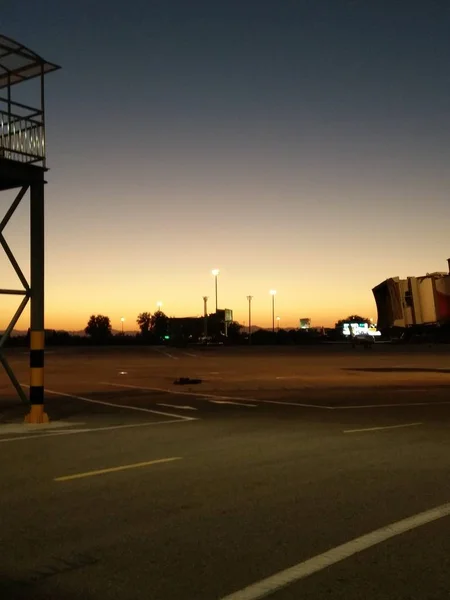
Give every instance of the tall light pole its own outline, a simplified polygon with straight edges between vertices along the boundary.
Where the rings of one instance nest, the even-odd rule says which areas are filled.
[[[274,334],[275,332],[275,300],[276,290],[270,290],[270,294],[272,297],[272,330]]]
[[[125,318],[123,317],[121,317],[121,330],[123,336],[124,334],[124,324]]]
[[[162,307],[163,303],[160,301],[158,301],[157,304],[158,311],[161,312]]]
[[[254,296],[249,295],[248,297],[247,295],[248,305],[248,330],[249,340],[249,344],[251,344],[251,304],[253,297]]]
[[[212,274],[215,278],[215,310],[217,314],[218,308],[218,276],[220,272],[219,269],[214,269],[212,270]]]
[[[280,317],[278,316],[276,317],[277,325],[277,332],[279,332],[280,328]]]
[[[203,298],[204,304],[204,332],[205,342],[206,344],[207,332],[208,334],[207,325],[207,306],[208,296],[204,296]]]

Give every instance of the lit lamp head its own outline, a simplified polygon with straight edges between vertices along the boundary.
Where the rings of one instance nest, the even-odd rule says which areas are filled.
[[[270,295],[275,296],[277,292],[275,291],[277,290],[270,290]]]
[[[162,311],[161,310],[163,303],[160,301],[157,302],[158,311]]]
[[[219,269],[213,269],[212,271],[212,275],[216,277],[219,275],[220,271]]]
[[[122,323],[126,320],[125,319],[124,317],[120,317],[122,318],[120,319]]]

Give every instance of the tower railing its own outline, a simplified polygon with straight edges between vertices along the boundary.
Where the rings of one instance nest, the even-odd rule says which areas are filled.
[[[45,139],[44,116],[43,110],[36,109],[20,103],[0,97],[0,156],[12,160],[24,163],[45,162]]]

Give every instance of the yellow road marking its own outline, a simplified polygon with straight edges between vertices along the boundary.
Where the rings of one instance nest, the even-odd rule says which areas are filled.
[[[57,482],[62,482],[105,474],[149,466],[157,464],[170,462],[183,459],[181,457],[172,457],[168,458],[160,459],[155,460],[137,463],[121,466],[85,472],[67,476],[58,477],[53,480]]]

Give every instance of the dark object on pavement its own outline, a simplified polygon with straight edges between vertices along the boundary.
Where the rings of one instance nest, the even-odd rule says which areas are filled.
[[[180,377],[174,381],[174,384],[179,385],[195,384],[199,384],[203,382],[202,381],[201,379],[193,379],[186,377]]]

